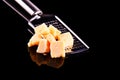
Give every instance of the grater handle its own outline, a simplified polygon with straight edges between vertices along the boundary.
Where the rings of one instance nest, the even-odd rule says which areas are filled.
[[[26,20],[28,21],[33,17],[36,15],[42,15],[43,13],[40,9],[29,0],[3,0],[3,2],[4,2],[15,11],[20,15]]]

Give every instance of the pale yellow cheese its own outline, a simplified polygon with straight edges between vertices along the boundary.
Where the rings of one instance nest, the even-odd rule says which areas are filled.
[[[42,23],[42,24],[34,28],[35,34],[40,34],[45,35],[49,33],[49,31],[48,26],[44,23]]]
[[[34,34],[30,39],[28,43],[28,47],[34,46],[39,44],[39,40],[43,38],[42,35],[38,34]]]
[[[56,41],[56,40],[53,35],[49,33],[50,34],[45,35],[45,39],[47,39],[50,43]]]
[[[50,31],[50,32],[55,38],[56,40],[58,37],[61,33],[61,31],[56,28],[52,25],[48,25],[50,26],[48,27]]]
[[[58,39],[59,41],[63,41],[65,45],[65,48],[66,52],[72,51],[70,50],[72,49],[74,42],[74,40],[70,32],[65,32],[67,33],[63,33],[59,35]]]
[[[35,34],[31,37],[28,43],[28,47],[34,46],[36,45],[38,46],[36,52],[39,53],[44,53],[42,54],[46,53],[50,53],[50,55],[52,58],[65,57],[65,53],[70,52],[71,52],[74,42],[74,40],[70,32],[63,33],[55,27],[52,25],[47,26],[45,23],[42,23],[42,24],[36,27],[35,27],[34,31],[35,29]]]
[[[64,42],[62,41],[54,41],[56,42],[52,42],[50,45],[50,54],[52,58],[65,57],[65,51]]]
[[[36,53],[46,53],[50,52],[50,46],[49,42],[45,39],[39,39],[39,43],[36,51],[38,52]]]

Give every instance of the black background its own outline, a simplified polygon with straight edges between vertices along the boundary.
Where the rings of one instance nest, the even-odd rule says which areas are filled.
[[[97,21],[96,19],[98,15],[97,14],[97,10],[96,6],[93,2],[85,1],[67,1],[65,2],[60,0],[52,1],[42,0],[44,1],[38,0],[30,0],[35,4],[45,13],[51,14],[55,14],[59,17],[83,40],[90,48],[89,50],[84,52],[69,56],[69,58],[65,59],[65,61],[62,67],[58,69],[44,65],[42,66],[38,66],[33,62],[31,60],[29,54],[27,50],[28,34],[27,29],[28,25],[26,21],[9,7],[4,3],[1,0],[0,5],[0,19],[1,27],[0,31],[1,35],[1,59],[4,73],[7,76],[12,75],[8,78],[15,79],[25,79],[23,78],[29,79],[29,78],[34,80],[39,79],[48,80],[52,80],[71,79],[91,78],[95,78],[96,77],[97,67],[97,62],[96,53],[97,55],[96,48],[96,31],[95,27],[97,27]]]

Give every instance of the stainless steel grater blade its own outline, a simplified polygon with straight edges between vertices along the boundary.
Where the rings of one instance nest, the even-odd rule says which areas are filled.
[[[43,23],[46,23],[48,25],[52,24],[52,25],[62,32],[62,33],[69,32],[71,33],[74,39],[74,44],[72,50],[73,51],[68,53],[72,54],[79,53],[85,51],[89,49],[89,46],[76,34],[74,33],[76,32],[72,32],[74,31],[70,29],[58,16],[50,14],[43,14],[43,12],[29,0],[17,0],[13,1],[9,0],[2,0],[15,11],[19,14],[27,21],[29,26],[30,26],[28,29],[28,30],[33,36],[34,32],[34,28],[39,25]]]

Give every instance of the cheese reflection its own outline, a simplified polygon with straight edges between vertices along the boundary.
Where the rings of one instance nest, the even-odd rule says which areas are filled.
[[[57,58],[52,58],[51,59],[50,54],[42,55],[44,54],[36,53],[37,46],[32,46],[34,47],[28,47],[28,50],[30,54],[31,60],[37,64],[38,66],[45,65],[56,68],[60,68],[64,63],[64,58],[63,57]]]

